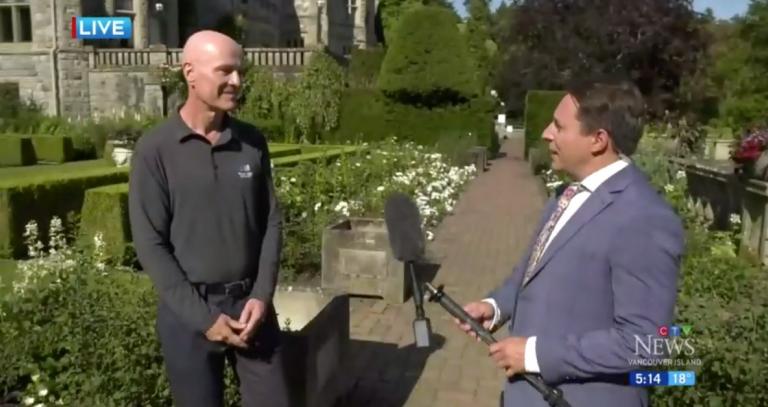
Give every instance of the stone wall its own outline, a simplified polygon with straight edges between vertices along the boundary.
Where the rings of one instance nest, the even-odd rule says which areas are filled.
[[[147,70],[114,70],[110,71],[90,71],[89,76],[90,91],[89,100],[92,115],[102,114],[111,115],[124,109],[128,111],[141,111],[155,115],[163,115],[163,95],[160,85]]]
[[[43,51],[34,53],[24,54],[6,54],[0,53],[0,82],[10,82],[19,84],[20,99],[33,101],[42,107],[43,111],[54,115],[53,96],[53,83],[51,58],[48,53]]]
[[[88,80],[89,62],[89,53],[79,50],[67,50],[61,51],[58,55],[58,67],[60,114],[64,116],[75,117],[87,117],[90,115],[89,86]]]

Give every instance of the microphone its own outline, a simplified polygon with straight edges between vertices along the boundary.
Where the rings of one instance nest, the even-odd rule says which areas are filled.
[[[405,262],[420,260],[424,253],[425,247],[425,241],[424,234],[421,228],[421,219],[419,211],[417,207],[407,195],[399,192],[394,192],[386,198],[384,211],[385,215],[385,221],[388,232],[391,249],[395,258],[400,261]]]
[[[408,196],[402,193],[396,192],[388,196],[385,203],[385,221],[388,232],[390,244],[393,255],[396,259],[405,263],[412,281],[414,302],[416,309],[416,318],[413,324],[417,347],[428,347],[431,329],[429,319],[425,318],[423,307],[423,299],[422,288],[418,281],[413,267],[415,262],[423,258],[425,247],[425,241],[424,234],[421,228],[421,218],[417,207]],[[491,333],[475,320],[458,304],[445,293],[442,286],[436,288],[429,283],[425,283],[428,300],[432,302],[438,302],[448,313],[469,325],[482,341],[488,345],[497,342]],[[553,407],[570,407],[569,403],[565,400],[560,389],[551,387],[545,383],[541,376],[532,374],[522,374],[523,378],[540,393],[548,404]]]
[[[424,234],[421,228],[421,218],[418,208],[408,196],[399,192],[394,192],[388,196],[385,202],[385,223],[387,228],[390,245],[393,255],[398,260],[404,262],[410,277],[416,315],[413,325],[414,335],[417,347],[422,348],[430,346],[431,326],[429,319],[425,317],[423,306],[423,294],[414,269],[415,262],[422,259],[425,249],[425,241]]]
[[[443,286],[435,287],[427,282],[425,285],[428,293],[429,301],[438,302],[450,314],[464,323],[468,324],[477,335],[487,346],[497,342],[490,332],[478,322],[474,319],[458,304],[453,299],[443,292]],[[548,404],[553,407],[570,407],[570,405],[563,397],[562,390],[551,387],[544,382],[543,378],[537,375],[529,374],[522,374],[523,378],[540,393]]]

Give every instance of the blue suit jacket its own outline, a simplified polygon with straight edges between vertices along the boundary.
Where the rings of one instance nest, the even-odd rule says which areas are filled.
[[[558,233],[547,248],[531,280],[522,288],[523,276],[533,243],[507,280],[488,296],[496,301],[504,319],[510,319],[510,334],[516,336],[537,336],[536,352],[541,374],[545,381],[562,389],[565,397],[573,407],[631,407],[648,405],[645,389],[627,386],[628,372],[643,368],[630,365],[630,360],[654,357],[644,354],[636,355],[635,335],[656,335],[660,326],[671,324],[676,300],[678,271],[684,247],[684,232],[680,219],[639,169],[630,164],[600,185]],[[547,407],[539,393],[523,380],[516,378],[505,382],[504,406]],[[554,209],[556,198],[547,204],[533,241]]]

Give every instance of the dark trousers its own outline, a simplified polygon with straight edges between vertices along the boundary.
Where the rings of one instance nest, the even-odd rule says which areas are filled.
[[[157,328],[168,378],[175,405],[179,407],[223,407],[224,374],[225,358],[234,369],[238,383],[243,407],[289,407],[288,394],[283,369],[280,345],[280,331],[274,308],[270,306],[267,313],[251,340],[248,349],[240,349],[209,341],[203,333],[195,331],[185,324],[161,301],[158,308]],[[207,297],[210,304],[214,304],[233,319],[238,320],[247,298],[237,299],[221,295]]]

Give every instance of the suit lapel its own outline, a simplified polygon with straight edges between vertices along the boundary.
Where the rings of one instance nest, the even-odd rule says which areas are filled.
[[[550,243],[528,281],[528,285],[543,268],[572,237],[584,226],[613,202],[615,193],[621,192],[628,184],[635,169],[631,164],[607,180],[595,190],[567,222]]]

